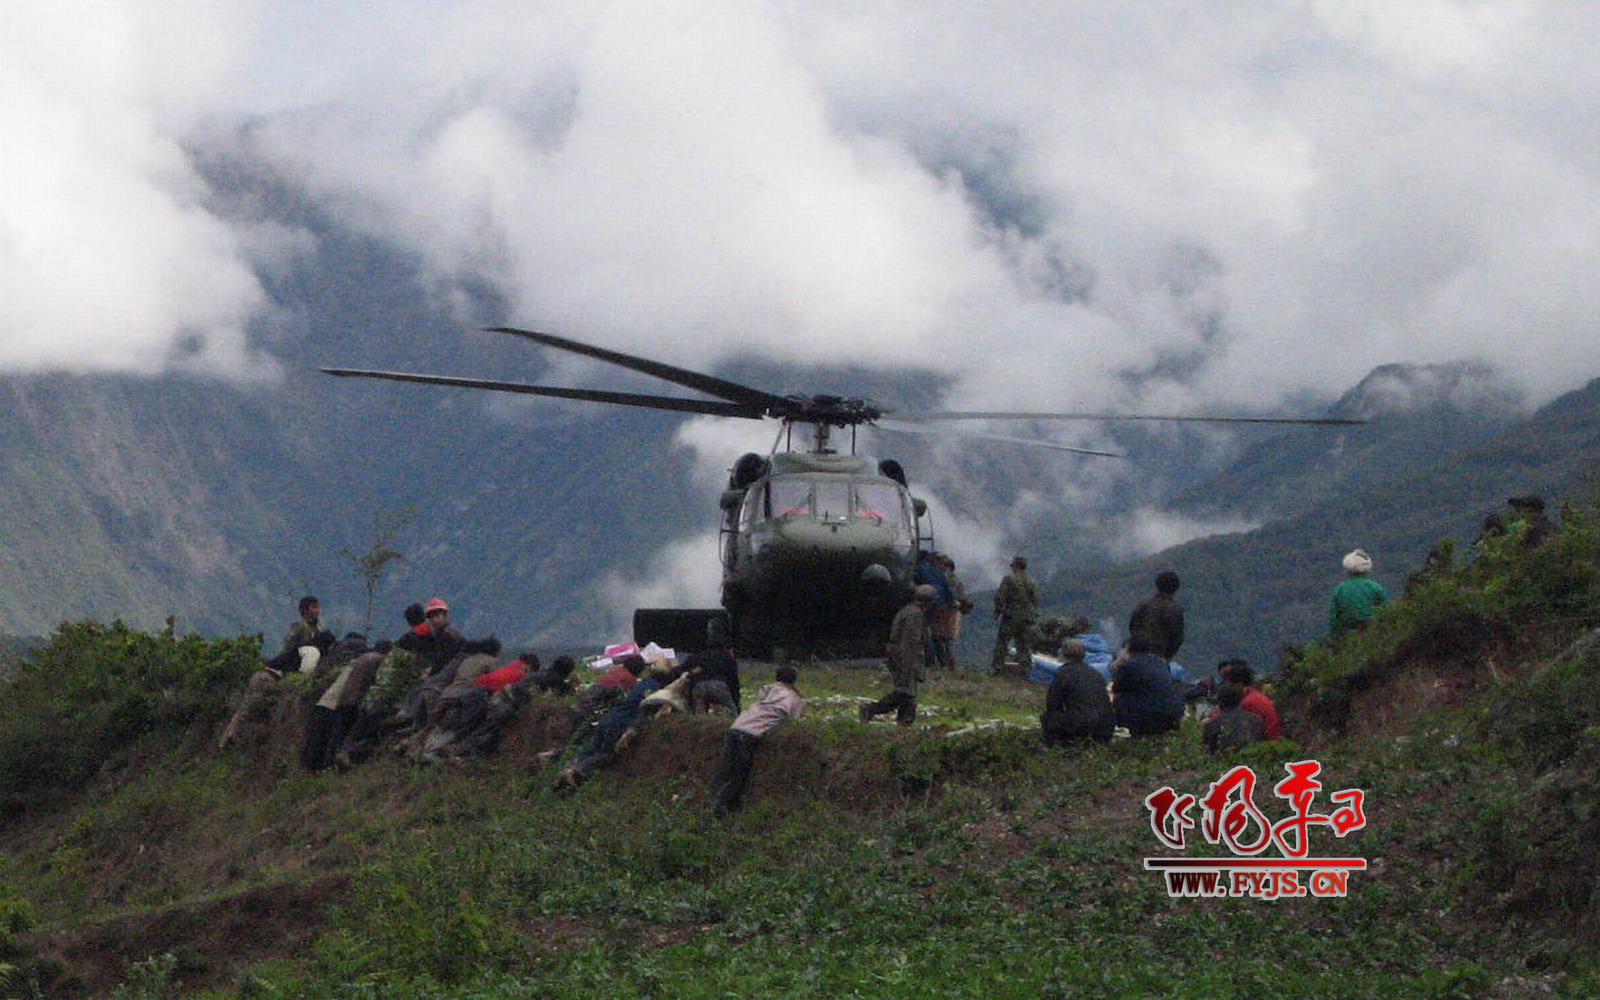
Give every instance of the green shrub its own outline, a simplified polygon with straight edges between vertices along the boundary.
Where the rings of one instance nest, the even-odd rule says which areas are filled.
[[[259,663],[257,635],[212,641],[195,635],[176,637],[171,622],[158,633],[139,632],[117,621],[110,625],[87,621],[64,624],[8,681],[0,707],[0,818],[80,788],[98,772],[110,755],[151,733],[178,734],[197,726],[212,726],[226,713],[229,701]]]
[[[451,864],[460,864],[460,858],[447,854],[436,859],[429,855],[388,858],[382,866],[366,873],[356,888],[336,930],[320,937],[317,948],[319,956],[337,978],[347,981],[429,981],[452,985],[476,973],[491,955],[490,920],[470,890],[447,875]],[[461,871],[468,879],[480,873]],[[443,868],[428,863],[435,859]]]
[[[33,929],[35,922],[32,907],[24,900],[13,897],[8,890],[0,888],[0,990],[7,990],[19,983],[22,977],[22,971],[14,961],[25,957],[15,944],[15,938]]]
[[[1469,866],[1494,904],[1510,912],[1556,914],[1593,926],[1600,897],[1600,709],[1600,658],[1592,654],[1561,660],[1511,687],[1486,714],[1482,723],[1486,749],[1499,773],[1490,784],[1467,845]]]
[[[171,1000],[178,995],[174,977],[178,964],[177,958],[170,952],[157,956],[152,956],[142,961],[127,963],[123,983],[116,987],[111,995],[112,1000]]]

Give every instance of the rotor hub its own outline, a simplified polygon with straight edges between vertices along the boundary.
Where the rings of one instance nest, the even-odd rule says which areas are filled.
[[[837,427],[851,427],[873,422],[883,416],[885,410],[868,400],[830,395],[805,396],[789,395],[769,411],[769,415],[790,421]]]

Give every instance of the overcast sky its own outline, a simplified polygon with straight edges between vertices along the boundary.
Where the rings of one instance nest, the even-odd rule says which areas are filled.
[[[280,227],[226,223],[211,212],[195,155],[249,120],[252,150],[350,225],[422,255],[439,287],[486,279],[508,302],[506,319],[698,365],[753,346],[778,359],[930,366],[960,375],[948,405],[1156,405],[1162,410],[1270,405],[1294,390],[1342,391],[1379,363],[1479,358],[1500,366],[1539,400],[1600,375],[1600,60],[1600,3],[1520,0],[1157,0],[1125,2],[886,0],[599,2],[333,2],[329,0],[4,0],[0,21],[0,365],[9,370],[198,368],[232,375],[251,369],[246,324],[272,306],[258,276],[306,239]],[[1153,374],[1133,399],[1107,374]]]

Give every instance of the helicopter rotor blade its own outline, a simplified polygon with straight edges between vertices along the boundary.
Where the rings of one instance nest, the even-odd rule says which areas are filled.
[[[1245,417],[1196,415],[1165,415],[1065,412],[955,411],[937,411],[915,412],[884,411],[895,419],[915,421],[1000,420],[1055,420],[1140,421],[1303,425],[1332,425],[1336,426],[1365,425],[1367,420],[1343,418],[1301,418]]]
[[[1078,454],[1101,457],[1119,458],[1126,457],[1119,453],[1067,446],[1047,440],[962,431],[948,432],[931,428],[901,424],[893,420],[882,420],[869,425],[876,428],[892,432],[919,435],[937,435],[944,436],[950,433],[965,439],[983,440],[1041,447]]]
[[[497,332],[522,337],[546,346],[597,359],[749,407],[759,407],[764,412],[783,403],[783,397],[719,378],[644,358],[586,344],[552,334],[509,327],[490,327],[487,332]]]
[[[760,419],[765,417],[764,410],[755,406],[720,400],[699,400],[665,396],[541,386],[525,383],[401,372],[323,367],[321,371],[337,377],[357,377],[462,387],[606,403],[644,408],[737,418]]]

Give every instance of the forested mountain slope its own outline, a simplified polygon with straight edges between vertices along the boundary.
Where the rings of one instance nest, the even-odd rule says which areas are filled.
[[[1465,546],[1475,538],[1483,518],[1514,495],[1543,494],[1554,510],[1562,501],[1593,499],[1600,462],[1600,380],[1543,406],[1535,415],[1458,452],[1429,455],[1425,449],[1410,451],[1410,474],[1391,474],[1372,483],[1352,478],[1332,496],[1294,516],[1243,533],[1200,538],[1129,565],[1059,573],[1042,588],[1047,605],[1125,624],[1128,611],[1151,590],[1151,578],[1161,568],[1175,569],[1185,581],[1180,598],[1188,610],[1190,636],[1179,659],[1206,673],[1222,658],[1239,654],[1270,670],[1284,645],[1300,645],[1325,633],[1328,595],[1342,576],[1340,557],[1355,547],[1365,548],[1377,562],[1375,576],[1396,597],[1433,544],[1448,537]],[[1232,471],[1221,474],[1219,482],[1247,482]]]

